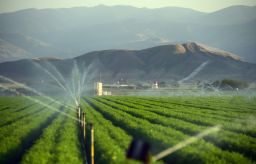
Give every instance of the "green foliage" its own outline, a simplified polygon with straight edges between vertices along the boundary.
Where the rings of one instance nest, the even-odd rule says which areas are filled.
[[[124,111],[138,117],[149,120],[150,122],[159,124],[179,130],[186,134],[190,135],[194,135],[202,131],[208,127],[204,125],[191,123],[180,118],[167,117],[169,113],[173,112],[177,106],[170,105],[172,102],[166,102],[163,100],[158,103],[154,103],[155,99],[148,102],[144,100],[136,98],[114,98],[106,97],[103,99],[97,99],[100,101]],[[220,133],[214,134],[206,138],[207,141],[220,147],[231,151],[235,150],[251,158],[256,155],[256,142],[254,137],[247,136],[242,133],[236,133],[232,131],[228,130],[222,129]],[[215,118],[211,124],[213,125],[219,121],[223,121],[223,117],[212,117],[214,116],[227,114],[222,111],[214,111],[205,109],[203,115],[200,114],[202,110],[199,107],[199,112],[197,108],[187,107],[190,118],[195,116],[192,115],[196,115],[196,117],[203,117],[206,121],[208,117],[209,118]],[[239,113],[235,113],[229,112],[232,116],[225,121],[232,122],[236,121],[237,126],[245,125],[245,117]],[[251,130],[254,128],[246,126],[246,129]],[[183,108],[179,107],[179,112]],[[225,126],[228,123],[224,124],[218,123]],[[146,108],[143,104],[147,104]],[[185,109],[181,112],[186,112]],[[249,115],[243,114],[247,117]],[[227,118],[230,115],[226,115]],[[110,101],[103,100],[105,99]]]
[[[32,104],[23,98],[17,97],[13,97],[10,99],[4,97],[0,99],[2,105],[9,106],[8,110],[1,111],[0,134],[0,163],[5,163],[10,162],[15,163],[21,160],[20,163],[74,163],[83,163],[83,159],[81,155],[80,144],[78,137],[78,130],[77,123],[73,120],[69,119],[65,116],[58,113],[53,110],[38,105]],[[61,107],[51,102],[45,102],[58,109]],[[72,115],[71,111],[66,110],[67,113]],[[22,160],[19,158],[22,157]]]
[[[95,131],[95,154],[96,158],[95,159],[96,163],[124,163],[125,159],[125,151],[128,147],[131,140],[131,136],[128,135],[125,131],[118,127],[114,126],[111,122],[111,121],[105,119],[102,114],[96,111],[85,102],[82,103],[84,109],[85,109],[87,122],[93,122],[94,127]],[[87,144],[87,145],[89,151],[90,144]],[[87,143],[91,141],[88,139]],[[87,129],[89,135],[89,129]]]
[[[155,113],[146,112],[146,109],[132,108],[130,106],[134,105],[134,102],[127,106],[119,104],[99,98],[94,99],[86,98],[94,108],[105,116],[105,118],[110,120],[124,129],[135,137],[140,137],[150,141],[153,146],[153,152],[157,152],[163,149],[167,146],[170,146],[179,142],[183,140],[189,136],[184,133],[189,130],[189,124],[193,130],[193,126],[188,123],[187,128],[182,126],[186,125],[184,122],[179,125],[179,122],[173,122],[170,118],[169,123],[164,119],[168,120],[168,118],[154,114]],[[213,139],[209,139],[205,141],[200,141],[192,146],[189,146],[181,150],[167,160],[168,162],[185,163],[190,162],[201,163],[199,162],[206,163],[218,162],[222,163],[225,162],[240,163],[236,161],[242,161],[245,163],[250,163],[250,160],[238,153],[232,153],[223,149],[216,144],[216,146],[208,142],[208,141]],[[201,127],[194,124],[194,132],[195,132],[207,127]],[[254,146],[247,148],[253,152]],[[124,102],[129,98],[126,97],[122,97]],[[252,141],[255,143],[254,139],[250,139],[250,136],[248,142]],[[236,143],[229,142],[234,145]],[[112,100],[116,99],[116,96]],[[148,109],[153,109],[153,107]],[[224,142],[224,139],[221,141]],[[242,144],[239,146],[242,147]]]
[[[41,129],[46,123],[47,125],[48,119],[52,116],[53,112],[54,111],[44,110],[46,109],[41,109],[41,111],[34,115],[30,115],[24,118],[19,119],[15,119],[15,115],[8,115],[8,113],[5,114],[5,117],[8,118],[13,117],[13,121],[10,124],[2,126],[0,129],[0,146],[1,144],[0,153],[0,163],[4,163],[11,159],[15,155],[22,153],[27,146],[28,146],[35,136],[37,136]],[[32,110],[36,110],[43,107],[39,106],[34,106],[33,105]]]
[[[184,140],[199,133],[208,128],[217,125],[221,125],[222,129],[217,133],[212,134],[172,154],[165,158],[159,162],[172,163],[255,163],[256,159],[256,128],[255,130],[256,108],[255,97],[251,98],[235,96],[208,97],[133,97],[109,96],[111,97],[86,97],[81,101],[82,109],[86,114],[87,130],[87,135],[85,145],[87,157],[90,153],[90,134],[89,123],[93,121],[95,137],[95,163],[139,163],[131,160],[127,161],[125,157],[125,153],[132,139],[137,138],[147,141],[151,144],[151,153],[155,154]],[[0,163],[7,163],[12,158],[20,155],[21,159],[12,160],[21,163],[83,163],[85,159],[80,138],[81,131],[78,122],[65,115],[59,114],[42,106],[35,104],[20,97],[1,97],[0,102]],[[76,113],[68,108],[62,111],[70,116],[75,117]],[[46,102],[57,108],[61,106]]]
[[[83,159],[80,152],[80,144],[79,142],[77,132],[78,134],[78,129],[75,122],[72,120],[68,120],[67,117],[63,116],[64,115],[59,115],[50,126],[45,129],[42,135],[25,155],[23,158],[21,163],[46,163],[44,164],[51,163],[82,163]]]

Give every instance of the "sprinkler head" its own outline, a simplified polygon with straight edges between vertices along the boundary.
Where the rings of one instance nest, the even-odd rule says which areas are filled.
[[[150,158],[149,155],[150,146],[149,143],[146,142],[141,140],[133,140],[130,145],[128,150],[126,156],[128,159],[131,159],[140,161],[144,163],[149,163]]]

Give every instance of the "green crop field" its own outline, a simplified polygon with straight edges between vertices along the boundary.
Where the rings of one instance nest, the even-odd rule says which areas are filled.
[[[203,138],[176,151],[160,160],[159,163],[237,163],[241,164],[248,163],[256,163],[256,97],[236,96],[189,97],[181,96],[172,97],[126,96],[84,97],[81,100],[81,106],[82,112],[85,112],[86,128],[86,137],[83,141],[83,135],[78,121],[76,120],[77,114],[76,109],[72,110],[68,106],[38,97],[33,97],[45,103],[43,104],[37,103],[26,98],[17,96],[18,97],[0,97],[0,163],[24,163],[22,164],[40,163],[72,163],[76,164],[88,162],[90,157],[90,123],[93,123],[94,129],[94,134],[95,164],[101,164],[114,163],[121,164],[135,161],[126,161],[126,152],[132,140],[137,139],[144,140],[150,144],[150,153],[153,157],[160,152],[204,131],[216,125],[220,126],[220,130],[203,137]]]

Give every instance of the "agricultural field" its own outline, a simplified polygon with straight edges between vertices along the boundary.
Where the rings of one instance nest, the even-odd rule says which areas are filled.
[[[125,163],[135,163],[126,159],[126,153],[132,140],[137,139],[142,140],[150,144],[150,153],[152,157],[152,163],[256,163],[256,97],[234,96],[188,97],[184,96],[162,97],[136,96],[117,96],[85,97],[81,98],[81,110],[85,113],[86,127],[85,139],[83,136],[79,120],[77,120],[77,111],[69,106],[58,103],[38,97],[34,98],[45,103],[37,103],[21,96],[14,97],[0,97],[0,163],[72,163],[90,163],[90,150],[91,146],[90,139],[90,125],[93,124],[94,130],[94,147],[95,151],[94,158],[96,164],[115,163],[120,164]],[[220,130],[203,137],[196,142],[189,144],[156,162],[153,162],[155,155],[164,150],[180,143],[216,125],[220,126]],[[62,102],[60,98],[58,102]]]

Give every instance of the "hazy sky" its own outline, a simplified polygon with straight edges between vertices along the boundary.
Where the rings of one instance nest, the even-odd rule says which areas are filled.
[[[256,5],[256,0],[0,0],[0,12],[14,11],[29,8],[58,8],[80,6],[95,6],[101,4],[113,6],[114,5],[129,5],[139,7],[157,8],[171,6],[190,8],[201,11],[206,12],[210,12],[218,10],[229,6],[236,5],[245,5],[252,6]]]

